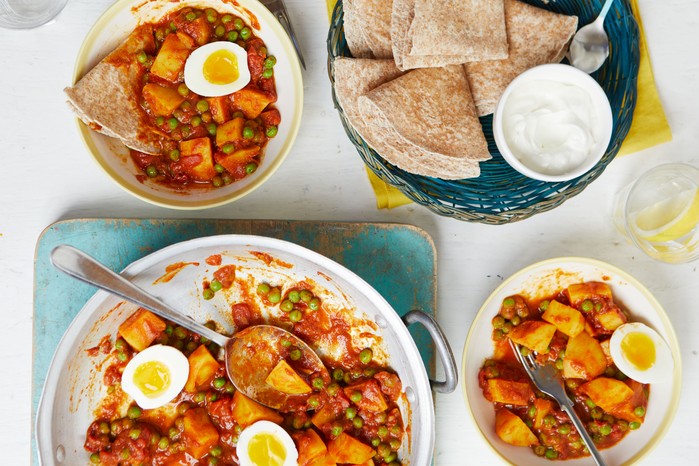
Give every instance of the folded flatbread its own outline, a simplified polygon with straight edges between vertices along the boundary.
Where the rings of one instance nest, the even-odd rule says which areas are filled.
[[[348,121],[372,149],[389,162],[411,173],[445,179],[459,179],[478,176],[479,172],[477,163],[467,166],[460,161],[446,160],[441,161],[401,138],[393,127],[377,112],[370,111],[364,116],[360,113],[358,103],[360,97],[371,90],[400,76],[402,72],[397,69],[393,60],[378,60],[343,58],[337,58],[334,62],[335,91],[339,103],[343,110]]]
[[[364,30],[361,25],[361,20],[357,11],[356,0],[343,0],[343,25],[345,38],[348,46],[353,57],[358,58],[373,58],[373,53],[369,45],[368,38],[364,35]]]
[[[82,121],[96,131],[121,140],[128,147],[145,153],[158,154],[171,142],[168,137],[151,124],[145,112],[139,105],[139,99],[142,75],[141,69],[136,59],[137,52],[143,50],[152,55],[155,51],[155,45],[152,26],[145,25],[135,29],[124,42],[100,62],[72,87],[65,88],[69,104]]]
[[[507,59],[466,63],[464,67],[470,84],[474,100],[480,116],[493,113],[497,104],[505,89],[513,79],[527,69],[543,64],[560,62],[565,55],[569,43],[576,31],[578,19],[576,16],[569,16],[555,13],[515,0],[505,0],[505,14],[509,47],[509,55]]]
[[[351,0],[352,6],[352,11],[356,16],[367,44],[375,58],[393,58],[391,42],[390,29],[392,9],[392,0]]]
[[[391,35],[394,57],[399,68],[404,70],[425,67],[437,67],[474,61],[500,59],[506,58],[508,53],[503,0],[394,0],[392,12]]]

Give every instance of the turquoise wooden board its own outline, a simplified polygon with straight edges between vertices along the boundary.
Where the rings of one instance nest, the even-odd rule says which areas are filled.
[[[47,228],[38,240],[35,256],[32,379],[32,465],[39,465],[34,436],[35,415],[44,381],[54,352],[62,335],[75,316],[96,290],[60,272],[50,264],[49,256],[52,249],[59,244],[69,244],[85,251],[115,270],[121,270],[134,261],[171,244],[200,237],[224,234],[251,234],[283,239],[311,249],[336,261],[356,273],[374,287],[401,316],[411,309],[419,309],[434,316],[436,299],[436,258],[434,245],[427,232],[409,225],[378,223],[344,223],[244,220],[111,219],[75,219],[58,222]],[[435,348],[426,330],[413,325],[409,330],[418,345],[429,374],[434,375]]]

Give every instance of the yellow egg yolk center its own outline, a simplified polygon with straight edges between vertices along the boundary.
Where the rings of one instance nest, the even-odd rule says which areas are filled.
[[[621,342],[621,349],[625,359],[639,370],[646,370],[654,365],[656,358],[656,352],[653,340],[646,334],[639,332],[632,332],[625,336]]]
[[[255,435],[250,441],[248,447],[248,455],[253,464],[260,466],[283,466],[286,456],[286,450],[283,444],[277,437],[270,433],[263,432]]]
[[[137,367],[134,372],[133,381],[135,386],[145,395],[151,398],[161,395],[170,385],[170,371],[166,365],[158,361],[147,361]]]
[[[210,55],[205,61],[203,67],[203,75],[206,80],[212,84],[221,85],[229,84],[239,78],[238,60],[235,54],[228,50],[218,50]]]

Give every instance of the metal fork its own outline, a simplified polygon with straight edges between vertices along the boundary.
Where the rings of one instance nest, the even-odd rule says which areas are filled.
[[[542,392],[554,398],[558,403],[563,411],[567,413],[589,451],[595,462],[599,466],[607,466],[600,453],[574,409],[573,403],[568,396],[563,385],[562,379],[557,369],[551,363],[542,365],[537,363],[532,355],[524,356],[521,354],[519,345],[510,340],[512,347],[517,358],[536,387]]]

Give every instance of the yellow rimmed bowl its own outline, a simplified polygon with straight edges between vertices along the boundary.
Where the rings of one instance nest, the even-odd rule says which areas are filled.
[[[221,0],[178,1],[166,0],[120,0],[111,6],[97,21],[87,35],[78,53],[73,78],[74,84],[121,43],[138,24],[158,20],[169,12],[185,6],[214,9],[220,12],[233,13],[243,18],[248,24],[259,25],[253,32],[265,42],[270,53],[276,56],[275,77],[278,99],[275,105],[280,112],[282,120],[276,137],[267,144],[261,164],[255,172],[243,179],[219,188],[194,188],[176,189],[136,175],[143,175],[134,163],[127,148],[119,141],[96,132],[77,119],[80,134],[91,155],[108,176],[127,192],[144,201],[164,207],[186,210],[212,208],[232,202],[250,193],[264,183],[280,166],[294,143],[301,123],[303,104],[303,85],[300,65],[292,43],[281,25],[263,5],[255,0],[239,0],[232,2]]]
[[[469,413],[485,440],[497,455],[507,462],[521,466],[537,466],[550,465],[551,461],[535,455],[531,448],[513,446],[502,441],[495,433],[495,411],[492,404],[485,399],[479,386],[478,373],[484,361],[493,356],[492,329],[491,320],[498,312],[503,299],[516,293],[531,296],[549,296],[571,284],[587,281],[603,282],[610,286],[615,302],[630,313],[630,321],[641,322],[656,330],[668,344],[674,360],[674,367],[671,379],[664,383],[651,384],[649,401],[644,422],[639,429],[629,432],[618,444],[601,452],[608,465],[628,465],[638,462],[657,446],[667,432],[674,418],[679,404],[682,381],[682,367],[679,343],[671,322],[662,306],[644,286],[629,274],[609,264],[589,258],[565,257],[551,259],[536,263],[517,272],[502,283],[484,302],[472,324],[467,337],[462,358],[462,387]],[[564,461],[567,466],[578,466],[589,465],[592,461],[590,457]]]

